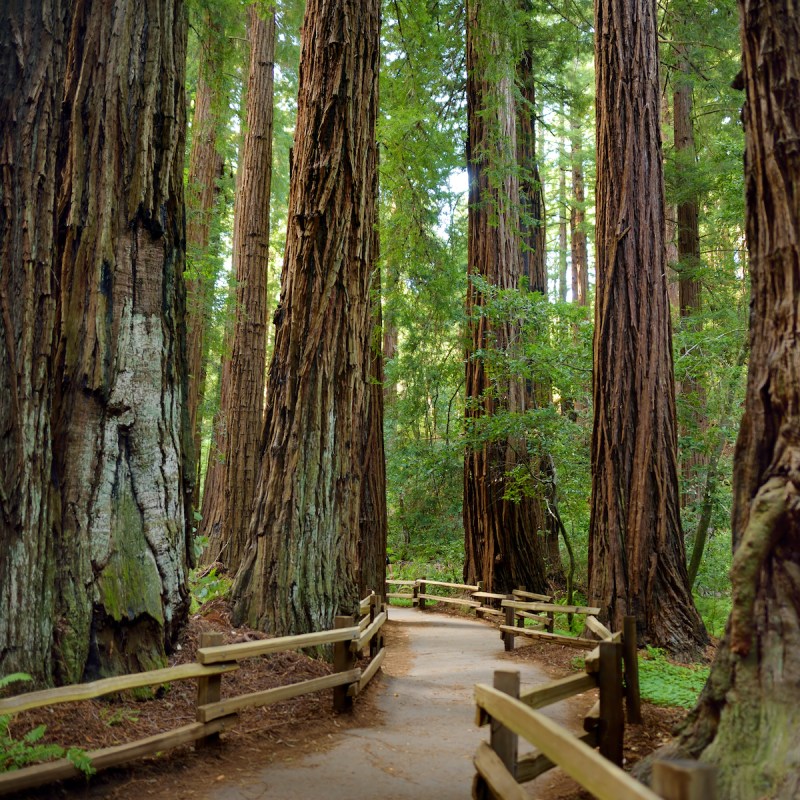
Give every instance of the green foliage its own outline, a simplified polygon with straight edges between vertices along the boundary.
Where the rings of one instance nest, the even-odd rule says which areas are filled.
[[[697,698],[704,685],[710,671],[708,667],[699,665],[679,665],[668,660],[662,649],[647,647],[644,653],[640,653],[639,662],[640,690],[643,699],[656,705],[692,708],[696,704]]]
[[[56,744],[46,743],[42,741],[46,733],[46,725],[39,725],[18,738],[12,735],[10,731],[11,715],[1,715],[0,720],[0,772],[12,771],[34,764],[61,758],[66,758],[87,777],[91,776],[95,771],[85,751],[78,748],[66,749]],[[0,691],[13,683],[31,681],[31,676],[24,673],[14,673],[0,678]]]
[[[114,727],[130,723],[137,722],[139,718],[139,713],[124,706],[115,710],[104,708],[100,710],[100,716],[103,722],[110,727]]]
[[[217,574],[216,567],[209,570],[193,570],[190,576],[189,585],[191,597],[190,608],[190,613],[194,614],[198,612],[204,604],[218,598],[227,596],[232,586],[232,580],[225,576]]]

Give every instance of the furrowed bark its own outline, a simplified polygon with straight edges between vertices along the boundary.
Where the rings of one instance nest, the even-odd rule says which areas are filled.
[[[36,3],[7,3],[0,13],[0,187],[2,198],[0,210],[0,609],[0,675],[24,670],[39,683],[49,682],[53,673],[51,651],[56,597],[52,521],[59,508],[51,486],[52,355],[55,337],[57,288],[56,269],[55,202],[60,103],[65,63],[65,43],[69,4],[55,0]]]
[[[220,561],[228,572],[236,574],[247,550],[250,518],[254,503],[260,460],[260,441],[263,423],[267,317],[267,284],[269,257],[270,205],[273,117],[275,26],[275,9],[263,19],[255,5],[248,9],[251,48],[248,87],[247,127],[243,147],[234,223],[233,256],[237,282],[237,298],[230,364],[224,366],[222,374],[227,383],[222,389],[220,412],[215,424],[224,428],[223,479],[210,483],[204,497],[201,532],[209,536],[209,544],[203,560],[207,563]]]
[[[589,572],[591,602],[601,607],[615,631],[621,629],[624,615],[636,615],[641,640],[687,657],[700,654],[708,637],[693,603],[687,575],[679,509],[676,423],[670,322],[664,244],[664,205],[659,116],[659,89],[655,2],[651,0],[600,1],[596,6],[597,188],[597,288],[593,391],[595,416],[592,439],[592,503],[590,529]]]
[[[728,629],[719,647],[708,683],[679,742],[680,749],[718,765],[719,794],[731,800],[755,800],[764,796],[785,800],[800,795],[800,755],[796,745],[800,722],[800,676],[797,655],[800,651],[800,382],[800,327],[796,312],[800,298],[800,116],[797,89],[800,84],[800,21],[793,6],[783,0],[744,0],[739,4],[742,26],[745,141],[746,226],[751,284],[750,353],[745,409],[735,451],[732,526],[734,550],[732,577],[734,606]]]
[[[354,612],[357,602],[359,520],[363,474],[363,431],[369,412],[371,306],[370,293],[374,262],[374,226],[379,18],[379,0],[309,0],[302,35],[298,116],[290,186],[289,221],[280,304],[275,316],[276,336],[268,383],[264,446],[254,514],[250,528],[251,546],[234,583],[235,619],[282,634],[332,628],[335,616]]]
[[[60,309],[54,413],[55,471],[60,480],[61,519],[56,531],[56,558],[61,596],[57,611],[56,640],[59,678],[66,681],[163,665],[165,652],[186,614],[189,531],[186,512],[191,482],[183,461],[190,445],[185,407],[184,232],[183,199],[185,18],[181,0],[137,3],[88,1],[75,4],[68,49],[65,100],[64,173],[58,200]]]

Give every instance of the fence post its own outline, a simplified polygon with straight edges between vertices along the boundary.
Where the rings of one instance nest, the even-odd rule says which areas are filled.
[[[333,662],[334,672],[345,672],[354,668],[356,659],[355,653],[350,650],[350,641],[334,642],[334,658]],[[348,711],[352,709],[353,699],[348,693],[348,685],[335,686],[333,692],[333,700],[334,710],[338,712]],[[335,630],[355,626],[355,619],[351,616],[336,616],[334,626]]]
[[[490,717],[490,746],[499,757],[511,775],[516,779],[518,748],[518,735],[495,719]],[[516,699],[520,697],[520,671],[494,670],[493,683],[494,688]],[[472,800],[494,800],[495,797],[480,774],[476,774],[473,783]]]
[[[554,633],[554,612],[550,610],[547,614],[548,621],[545,626],[547,631],[552,634]]]
[[[640,696],[636,618],[632,616],[625,616],[623,623],[623,654],[627,723],[632,724],[641,724],[642,720]]]
[[[421,610],[425,610],[426,606],[425,598],[419,596],[426,593],[426,585],[425,580],[426,576],[422,576],[419,582],[418,608]]]
[[[652,783],[653,791],[666,800],[716,800],[716,770],[713,766],[690,760],[663,760],[653,762]]]
[[[374,658],[381,649],[383,640],[382,631],[381,629],[370,641],[370,658]],[[383,599],[381,595],[373,595],[373,603],[370,609],[370,613],[371,623],[383,610]]]
[[[214,676],[201,677],[197,679],[197,688],[196,707],[221,701],[221,675],[212,675]],[[198,644],[200,648],[218,646],[223,645],[223,634],[219,632],[203,631],[200,635]],[[212,733],[196,741],[195,748],[198,749],[219,744],[220,738],[220,733]],[[196,720],[201,721],[198,711]]]
[[[503,633],[504,651],[514,651],[515,638],[514,634],[504,631]],[[511,607],[505,606],[505,626],[515,627],[515,609]],[[514,594],[509,594],[505,596],[507,600],[514,600]]]
[[[618,766],[622,767],[623,757],[624,719],[623,712],[623,694],[621,662],[621,644],[605,641],[599,644],[600,653],[598,682],[600,698],[600,715],[599,748],[601,754]]]
[[[417,580],[412,587],[412,608],[419,608],[419,581]]]

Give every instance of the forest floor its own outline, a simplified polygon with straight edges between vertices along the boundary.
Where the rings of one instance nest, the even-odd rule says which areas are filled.
[[[495,627],[459,614],[444,614],[392,607],[386,631],[387,656],[380,674],[357,700],[352,714],[334,714],[330,690],[243,713],[236,728],[223,735],[220,746],[195,751],[187,747],[119,769],[101,772],[89,781],[71,781],[19,796],[33,800],[49,798],[180,800],[258,800],[299,800],[322,797],[332,800],[417,800],[423,794],[443,800],[470,797],[472,755],[487,731],[474,726],[473,683],[491,682],[493,669],[520,669],[523,688],[572,672],[575,650],[545,643],[520,646],[505,654]],[[181,681],[161,697],[143,702],[129,697],[67,705],[19,715],[11,730],[19,736],[34,725],[47,724],[47,739],[91,750],[151,735],[193,720],[194,683]],[[239,671],[223,678],[223,696],[239,694],[327,674],[329,665],[296,653],[284,653],[247,662]],[[670,738],[671,730],[686,712],[643,704],[644,724],[626,728],[625,756],[628,767]],[[201,630],[222,630],[227,643],[263,637],[259,632],[231,628],[226,605],[218,600],[192,619],[182,638],[174,663],[192,661]],[[576,800],[590,797],[556,769],[526,786],[531,796],[546,800]],[[575,732],[581,729],[582,718],[595,699],[594,692],[548,707],[547,714]]]

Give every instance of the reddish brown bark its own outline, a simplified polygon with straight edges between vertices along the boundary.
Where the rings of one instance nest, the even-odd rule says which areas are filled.
[[[353,613],[357,603],[359,521],[362,505],[364,427],[369,416],[372,329],[370,292],[374,261],[374,244],[377,94],[380,8],[378,0],[309,0],[302,35],[298,113],[289,198],[289,226],[274,349],[269,375],[263,458],[250,534],[252,543],[234,584],[235,618],[280,634],[331,628],[336,614]]]
[[[56,644],[60,678],[71,682],[82,677],[151,668],[164,663],[165,651],[183,620],[188,604],[186,587],[189,530],[186,511],[191,480],[183,461],[191,445],[185,409],[184,231],[183,196],[185,21],[181,0],[84,2],[73,5],[64,97],[64,165],[58,201],[60,306],[54,427],[55,472],[60,492],[61,518],[55,532],[59,594]]]
[[[267,285],[269,254],[270,208],[274,81],[275,15],[274,8],[265,19],[261,17],[256,6],[250,6],[248,13],[251,48],[247,100],[247,126],[242,153],[234,221],[233,260],[236,273],[236,310],[230,364],[223,367],[220,412],[215,422],[217,447],[223,442],[221,480],[209,482],[204,496],[201,532],[210,537],[205,562],[221,561],[228,572],[235,573],[242,562],[248,543],[248,529],[254,501],[260,458],[260,440],[263,422],[267,316]]]
[[[800,327],[796,312],[800,298],[800,105],[797,101],[800,78],[800,21],[793,6],[784,0],[744,0],[739,4],[742,23],[743,70],[746,99],[744,110],[747,219],[746,227],[751,283],[750,355],[745,410],[735,451],[732,525],[734,552],[732,571],[733,611],[708,682],[680,745],[719,766],[718,793],[729,800],[754,800],[765,796],[782,800],[800,796],[800,758],[796,745],[799,729],[800,577],[800,448],[797,432],[800,428]]]
[[[571,251],[571,283],[573,302],[581,306],[588,306],[588,253],[587,236],[585,228],[585,204],[584,159],[580,124],[573,118],[571,122],[571,155],[572,189],[573,200],[570,213]]]
[[[359,597],[363,598],[371,591],[383,595],[386,576],[388,522],[387,518],[385,454],[383,433],[384,423],[384,385],[382,341],[382,321],[380,289],[380,271],[376,268],[373,277],[373,288],[371,294],[371,319],[372,327],[369,345],[370,352],[369,393],[369,412],[362,430],[363,444],[363,458],[361,496],[360,531],[358,550],[358,571],[357,580]],[[375,202],[375,223],[373,229],[373,259],[377,264],[380,244],[378,221],[378,206]],[[378,197],[378,169],[374,176],[374,195]]]
[[[203,259],[208,251],[212,218],[217,192],[217,185],[222,173],[223,161],[217,149],[218,108],[219,104],[217,86],[221,69],[221,57],[213,42],[205,42],[201,47],[198,84],[196,90],[186,196],[187,275],[187,324],[188,392],[187,400],[190,428],[192,432],[195,483],[192,498],[193,507],[198,507],[200,498],[199,467],[201,436],[201,408],[205,391],[206,357],[205,333],[208,322],[210,295],[213,290],[203,264]]]
[[[695,191],[682,185],[682,200],[677,204],[677,232],[679,291],[679,310],[682,325],[691,324],[685,319],[696,315],[701,309],[701,285],[697,272],[701,264],[699,230],[699,201]],[[673,95],[674,141],[678,181],[685,175],[691,183],[690,171],[695,159],[695,148],[692,112],[692,84],[683,45],[678,45],[677,50],[681,58]],[[702,495],[702,487],[698,485],[699,474],[707,459],[695,451],[689,450],[681,454],[681,472],[685,488],[682,499],[684,504],[698,500]],[[694,409],[690,414],[690,433],[695,439],[705,426],[703,385],[697,380],[689,376],[682,381],[679,392],[688,398],[690,408]]]
[[[38,682],[49,682],[53,671],[51,649],[56,599],[52,519],[57,513],[58,501],[51,493],[52,459],[51,439],[52,367],[57,298],[55,217],[56,175],[60,108],[64,70],[68,4],[59,0],[45,0],[40,3],[6,3],[0,11],[0,207],[0,610],[0,676],[24,670]]]
[[[531,49],[526,49],[517,67],[517,77],[520,87],[521,100],[517,113],[517,162],[519,170],[520,226],[522,273],[526,278],[529,290],[548,296],[548,280],[546,262],[546,236],[544,194],[539,172],[536,145],[534,56]],[[548,512],[547,506],[555,489],[548,466],[549,460],[546,456],[540,459],[536,468],[539,485],[544,487],[540,495],[531,499],[532,524],[543,536],[542,549],[546,564],[547,579],[551,585],[563,586],[566,580],[561,562],[559,543],[559,530],[554,516]],[[549,380],[526,381],[526,408],[542,408],[552,403],[552,389]],[[546,337],[547,331],[538,331],[537,335]]]
[[[519,185],[516,170],[509,167],[517,161],[517,118],[514,96],[515,68],[509,45],[497,35],[478,0],[468,1],[467,40],[468,164],[470,179],[468,250],[468,274],[481,276],[490,284],[503,289],[518,288],[523,269],[520,244]],[[526,442],[506,440],[472,446],[466,451],[464,476],[465,578],[470,583],[481,580],[489,591],[507,591],[520,585],[541,592],[546,584],[544,565],[538,536],[541,502],[528,497],[516,502],[504,498],[507,472],[528,455]],[[466,361],[466,427],[478,428],[482,419],[498,410],[523,411],[529,403],[529,390],[524,380],[493,379],[478,352],[488,347],[508,348],[518,335],[513,323],[493,324],[479,311],[486,302],[482,292],[470,281],[466,304],[471,338]],[[486,65],[491,60],[497,75],[497,65],[506,62],[506,72],[501,78],[489,80]]]
[[[590,529],[589,572],[591,603],[600,606],[614,630],[621,630],[624,615],[636,615],[641,640],[679,654],[697,655],[708,639],[692,600],[687,575],[679,510],[676,425],[670,320],[665,272],[663,184],[659,122],[659,92],[655,2],[651,0],[599,1],[596,7],[597,186],[597,290],[593,393],[595,414],[592,439],[592,503]]]

